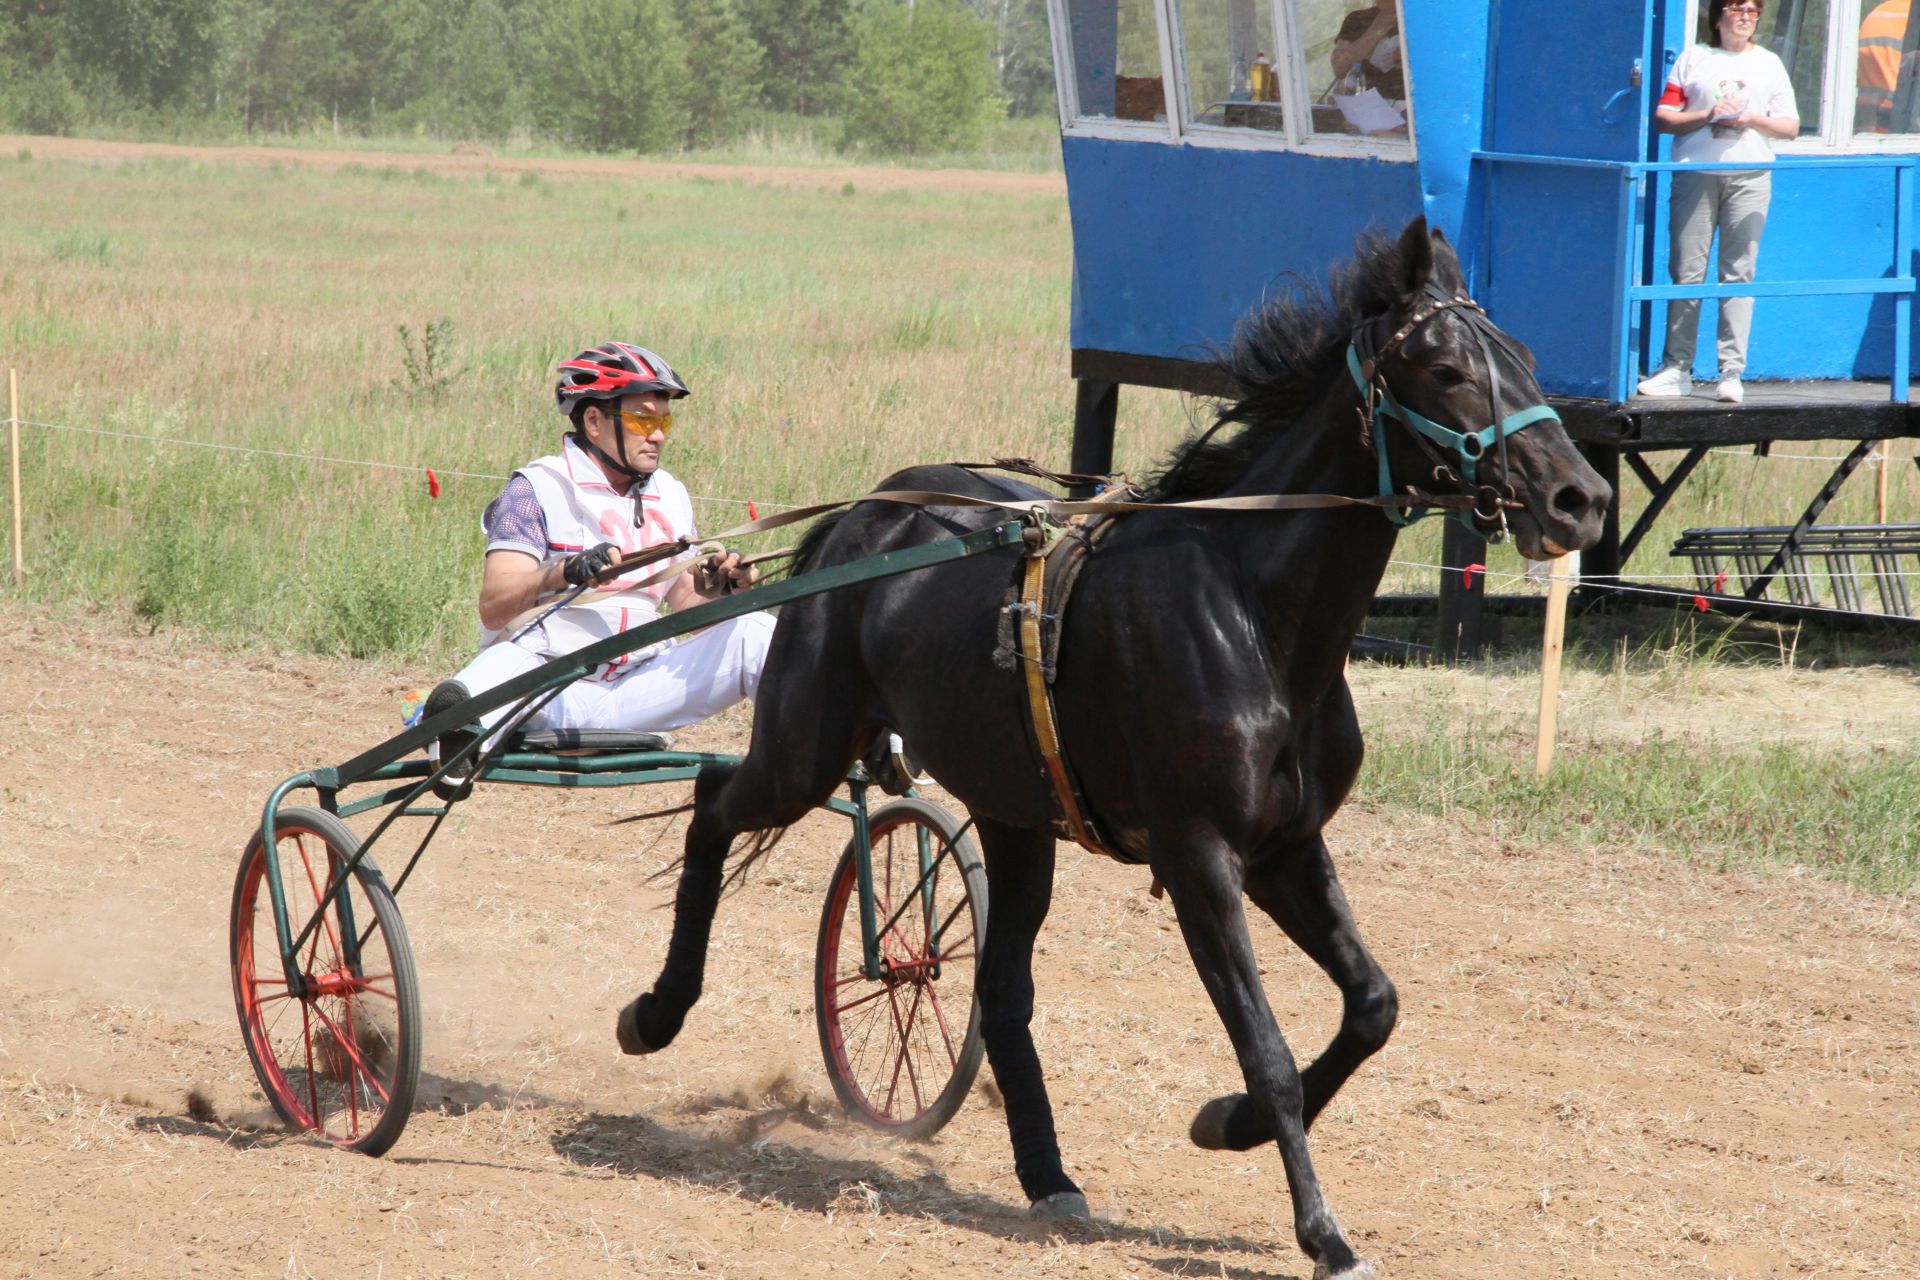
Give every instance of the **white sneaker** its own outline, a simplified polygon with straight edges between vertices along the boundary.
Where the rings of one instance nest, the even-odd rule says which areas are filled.
[[[1692,391],[1692,379],[1687,372],[1677,367],[1663,367],[1638,384],[1638,391],[1640,395],[1652,398],[1668,398],[1689,396]]]
[[[1738,375],[1726,375],[1719,378],[1714,396],[1720,401],[1738,404],[1744,401],[1744,393],[1741,381]]]

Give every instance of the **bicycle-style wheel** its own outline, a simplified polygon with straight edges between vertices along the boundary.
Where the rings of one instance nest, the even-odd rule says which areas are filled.
[[[974,980],[987,917],[987,881],[977,848],[952,815],[925,800],[906,798],[887,804],[869,817],[869,843],[881,971],[877,978],[864,972],[857,834],[844,852],[829,887],[821,922],[816,959],[816,1020],[828,1073],[840,1102],[853,1117],[880,1130],[908,1137],[930,1136],[951,1119],[969,1091],[984,1052]]]
[[[232,965],[236,1007],[250,1058],[269,1101],[284,1122],[347,1149],[378,1156],[394,1145],[409,1117],[419,1077],[421,1024],[417,980],[407,936],[392,892],[371,859],[363,859],[296,952],[299,990],[291,992],[278,947],[263,839],[257,830],[243,855],[235,886],[231,921]],[[337,817],[303,806],[282,811],[276,819],[275,842],[288,919],[295,938],[313,918],[328,887],[358,847],[358,839]]]

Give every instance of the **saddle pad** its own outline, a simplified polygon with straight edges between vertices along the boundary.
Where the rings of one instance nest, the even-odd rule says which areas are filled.
[[[616,730],[562,729],[518,732],[510,736],[506,745],[508,751],[551,752],[642,752],[671,750],[673,743],[669,735]]]

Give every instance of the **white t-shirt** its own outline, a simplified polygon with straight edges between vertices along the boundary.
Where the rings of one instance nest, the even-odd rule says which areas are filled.
[[[1684,50],[1674,64],[1659,105],[1693,112],[1730,99],[1739,101],[1761,116],[1799,118],[1791,83],[1782,62],[1774,53],[1754,43],[1738,54],[1705,44],[1695,44]],[[1772,160],[1774,153],[1767,137],[1755,129],[1708,125],[1675,137],[1671,153],[1674,161],[1702,163]]]

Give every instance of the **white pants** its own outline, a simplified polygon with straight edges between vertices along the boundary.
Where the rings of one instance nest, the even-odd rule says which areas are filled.
[[[1758,249],[1770,202],[1770,171],[1696,173],[1674,172],[1672,185],[1669,267],[1674,284],[1694,284],[1704,282],[1710,247],[1717,229],[1719,236],[1719,282],[1749,282],[1754,278]],[[1721,377],[1739,376],[1744,369],[1753,304],[1751,296],[1718,299],[1718,366]],[[1691,374],[1696,348],[1700,299],[1669,300],[1663,365]]]
[[[584,678],[569,684],[519,727],[530,730],[587,729],[663,732],[702,720],[744,699],[755,698],[775,622],[773,614],[763,611],[748,614],[677,639],[662,651],[625,669],[615,679]],[[541,666],[548,659],[508,641],[487,647],[456,676],[473,696]],[[511,709],[511,704],[481,718],[488,729],[498,725]]]

